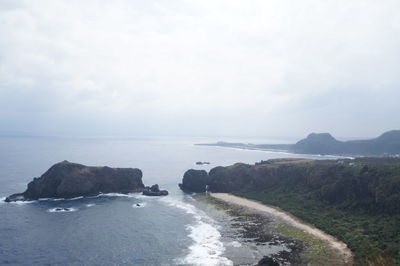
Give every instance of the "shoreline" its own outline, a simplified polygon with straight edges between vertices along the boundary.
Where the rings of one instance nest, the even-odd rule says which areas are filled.
[[[225,148],[242,150],[259,151],[270,152],[284,154],[288,155],[305,156],[303,157],[312,156],[325,157],[335,159],[354,159],[358,157],[363,157],[363,155],[341,154],[319,154],[317,153],[313,154],[303,153],[299,153],[289,150],[280,149],[266,148],[253,147],[243,146],[218,145],[212,144],[196,144],[194,145],[203,146],[207,146]]]
[[[290,214],[279,209],[275,207],[271,206],[252,200],[236,196],[226,193],[209,193],[210,196],[218,200],[221,200],[227,203],[251,209],[259,213],[264,214],[268,214],[281,219],[286,223],[311,235],[317,239],[321,240],[325,242],[333,249],[339,253],[347,264],[352,262],[353,255],[347,245],[334,237],[311,225]]]

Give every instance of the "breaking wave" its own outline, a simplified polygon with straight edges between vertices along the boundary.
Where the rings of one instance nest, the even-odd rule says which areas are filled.
[[[200,265],[233,265],[233,262],[223,256],[225,249],[220,239],[221,235],[218,230],[214,220],[212,219],[203,212],[192,205],[170,197],[159,200],[169,205],[185,211],[188,214],[192,215],[196,222],[186,227],[189,233],[189,237],[195,242],[189,247],[190,253],[183,258],[179,259],[179,264]]]
[[[56,208],[52,208],[47,211],[49,212],[73,212],[79,210],[76,208],[62,208],[58,207]]]

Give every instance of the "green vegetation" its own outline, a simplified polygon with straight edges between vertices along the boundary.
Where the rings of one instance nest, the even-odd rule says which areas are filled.
[[[372,214],[351,210],[345,210],[309,197],[306,195],[298,193],[290,193],[277,190],[268,193],[262,192],[235,192],[236,195],[256,200],[279,207],[284,210],[289,212],[307,222],[336,237],[342,241],[348,244],[349,248],[354,252],[356,264],[364,265],[368,262],[372,265],[385,265],[400,264],[400,215]]]
[[[332,249],[327,243],[312,236],[312,235],[292,226],[284,224],[280,224],[276,227],[277,231],[290,238],[300,240],[308,246],[306,251],[304,255],[304,261],[311,265],[325,265],[330,262],[332,262],[332,264],[336,263],[340,260],[340,256],[332,251]]]
[[[381,265],[400,264],[400,160],[396,158],[359,158],[354,160],[319,161],[305,160],[277,160],[263,161],[254,165],[236,164],[232,166],[216,168],[210,171],[210,186],[213,192],[229,192],[279,207],[310,223],[345,242],[354,253],[356,263],[361,264]]]
[[[279,207],[316,226],[346,243],[355,255],[355,262],[359,264],[383,265],[400,264],[400,158],[375,158],[366,158],[330,160],[280,159],[262,161],[253,165],[239,163],[226,167],[218,167],[211,169],[208,175],[198,173],[204,180],[211,192],[222,192],[233,193]]]

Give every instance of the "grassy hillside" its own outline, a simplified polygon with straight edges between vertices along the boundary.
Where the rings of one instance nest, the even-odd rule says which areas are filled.
[[[296,216],[345,242],[355,255],[355,262],[360,265],[364,265],[368,262],[373,265],[385,262],[383,265],[400,265],[399,251],[400,245],[400,215],[379,215],[340,209],[340,208],[322,203],[317,200],[310,199],[298,193],[288,193],[282,194],[279,190],[271,193],[259,192],[235,192],[236,195],[252,199],[258,200],[264,203],[273,205],[291,213]]]
[[[375,265],[400,265],[400,159],[386,158],[361,158],[354,160],[320,161],[302,160],[275,160],[262,162],[255,165],[237,164],[227,167],[218,167],[211,170],[208,179],[210,190],[214,192],[230,192],[240,196],[258,200],[265,203],[277,206],[293,214],[344,241],[354,253],[356,263],[362,265],[368,263]]]

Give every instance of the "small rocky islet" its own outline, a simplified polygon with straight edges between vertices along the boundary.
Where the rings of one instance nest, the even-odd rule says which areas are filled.
[[[150,187],[145,187],[143,190],[142,194],[148,196],[164,196],[168,195],[168,191],[166,190],[160,190],[158,184],[156,184]]]
[[[168,191],[164,190],[160,190],[157,184],[150,187],[143,184],[142,179],[142,171],[137,168],[113,168],[105,166],[101,167],[88,166],[76,163],[72,163],[68,161],[64,161],[55,164],[46,171],[42,176],[35,178],[29,183],[25,192],[11,195],[4,200],[8,202],[36,200],[43,198],[73,198],[83,196],[95,196],[104,193],[124,193],[141,192],[145,195],[150,196],[163,196],[168,195]]]

